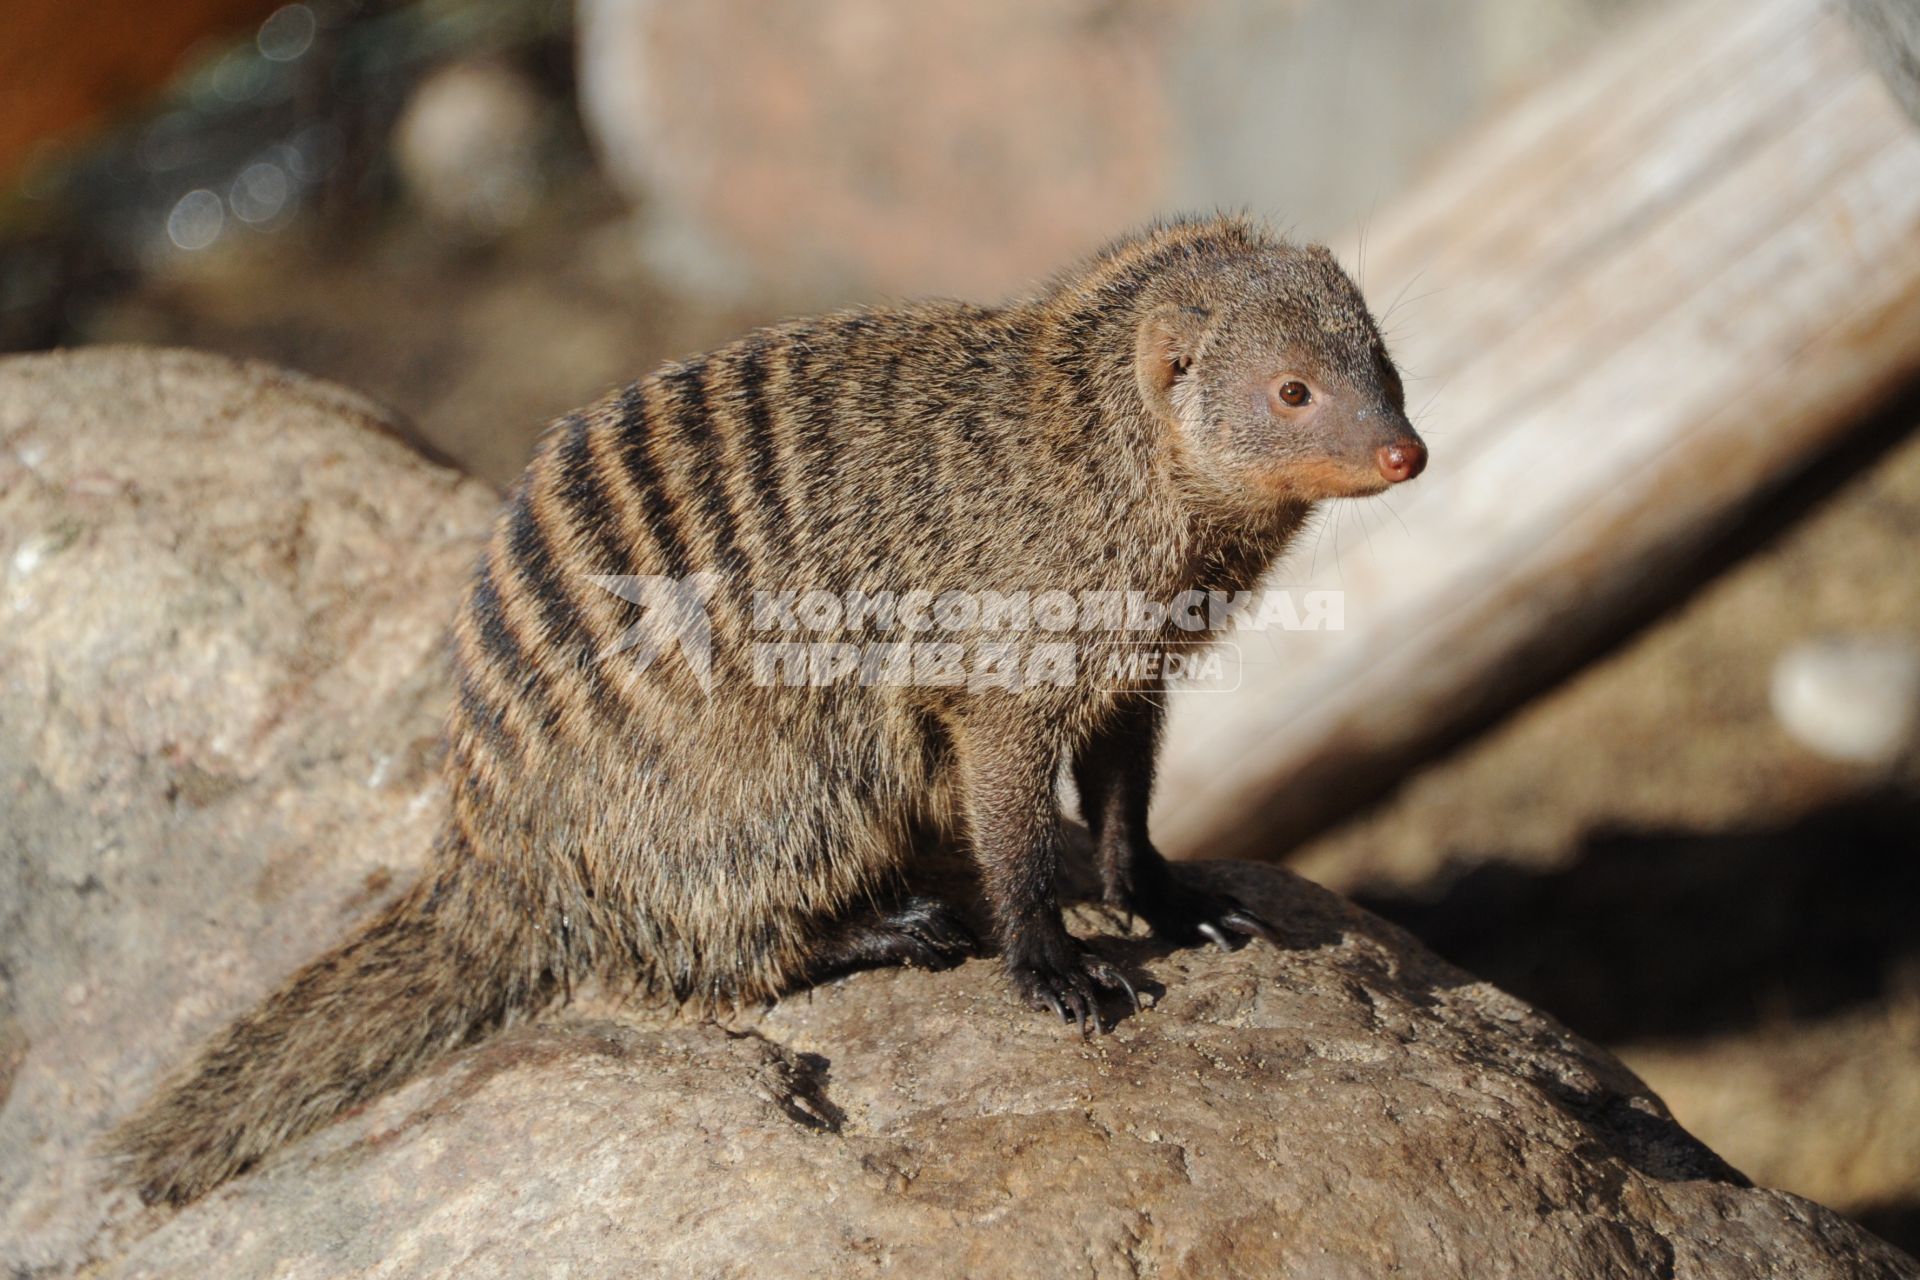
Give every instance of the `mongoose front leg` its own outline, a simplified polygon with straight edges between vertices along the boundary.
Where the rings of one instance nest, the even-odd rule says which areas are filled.
[[[1148,838],[1148,814],[1159,734],[1164,714],[1164,690],[1157,689],[1122,698],[1111,717],[1075,755],[1073,770],[1084,819],[1094,839],[1105,902],[1143,917],[1157,936],[1186,946],[1205,940],[1230,951],[1252,936],[1278,942],[1270,925],[1235,899],[1186,885]]]
[[[1139,999],[1129,981],[1115,967],[1093,954],[1067,932],[1062,921],[1057,888],[1061,848],[1060,817],[1053,787],[1060,753],[1053,731],[1032,711],[1004,701],[987,712],[968,718],[961,735],[960,765],[970,842],[1008,974],[1018,994],[1035,1008],[1046,1009],[1086,1030],[1089,1023],[1105,1031],[1099,998],[1102,990],[1123,993],[1138,1009]]]

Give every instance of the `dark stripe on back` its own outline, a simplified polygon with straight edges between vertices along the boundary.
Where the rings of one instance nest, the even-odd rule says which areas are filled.
[[[816,352],[808,340],[815,333],[804,333],[788,349],[787,401],[798,408],[796,451],[801,458],[800,473],[805,479],[805,523],[814,542],[814,563],[822,571],[835,562],[837,546],[835,497],[840,491],[838,447],[834,435],[836,384],[833,378],[812,375]],[[830,337],[851,346],[847,332],[852,326],[844,325],[829,331]],[[848,351],[830,352],[830,362],[848,363]]]
[[[878,417],[884,428],[893,438],[891,447],[901,447],[898,428],[898,404],[895,395],[902,356],[897,347],[889,352],[882,367],[878,385],[871,388],[855,386],[854,391],[862,403],[853,407],[853,412],[865,411]],[[870,537],[879,526],[884,495],[882,484],[871,477],[863,487],[862,504],[864,516],[864,534]]]
[[[632,569],[632,549],[626,542],[613,497],[609,492],[593,447],[593,425],[581,419],[570,424],[568,436],[557,449],[554,491],[557,506],[564,509],[574,529],[581,534],[578,593],[605,592],[599,602],[608,612],[608,620],[619,635],[609,636],[594,626],[595,614],[584,606],[578,616],[593,648],[596,696],[610,694],[614,682],[604,682],[597,669],[612,656],[607,650],[624,634],[623,628],[641,616],[641,611],[623,596],[587,579],[594,575],[623,577]]]
[[[584,535],[583,551],[588,572],[607,575],[623,575],[628,567],[628,551],[621,536],[616,513],[601,478],[593,451],[590,423],[578,413],[566,419],[566,435],[556,451],[556,494],[567,510],[573,527]]]
[[[721,457],[722,445],[716,434],[718,422],[709,409],[705,384],[706,361],[697,359],[663,376],[662,384],[671,394],[671,415],[676,435],[686,454],[695,507],[702,517],[712,550],[714,568],[743,580],[748,572],[747,561],[737,541],[737,529],[728,497]]]
[[[595,643],[556,566],[545,530],[535,511],[530,493],[522,496],[509,521],[509,547],[525,587],[539,607],[545,633],[543,648],[588,677],[595,698],[606,699],[613,697],[597,658]]]
[[[765,391],[766,370],[766,348],[764,342],[756,342],[744,351],[733,373],[743,418],[742,442],[745,453],[745,471],[760,514],[760,524],[773,557],[784,563],[793,553],[792,520],[781,477],[772,415]]]
[[[551,730],[557,720],[557,715],[541,686],[539,671],[529,659],[507,617],[493,573],[491,559],[483,558],[469,602],[469,614],[473,618],[484,648],[503,684],[528,701],[539,716],[544,729]]]
[[[673,520],[671,507],[650,449],[651,426],[642,385],[635,383],[622,392],[619,402],[622,466],[634,488],[639,505],[638,520],[651,536],[659,557],[661,574],[676,579],[685,579],[691,572],[689,558]]]

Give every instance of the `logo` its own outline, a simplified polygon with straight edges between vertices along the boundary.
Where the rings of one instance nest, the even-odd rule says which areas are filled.
[[[623,653],[633,653],[634,675],[644,672],[670,644],[678,647],[704,692],[710,692],[712,660],[711,624],[705,605],[722,582],[721,574],[697,573],[682,579],[660,576],[591,575],[590,580],[603,589],[640,606],[646,612],[597,657],[603,662]]]

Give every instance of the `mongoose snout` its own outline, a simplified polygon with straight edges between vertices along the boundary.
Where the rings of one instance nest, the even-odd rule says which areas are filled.
[[[1427,452],[1424,444],[1416,438],[1409,438],[1379,447],[1376,456],[1380,473],[1393,485],[1415,478],[1424,470],[1427,460]]]

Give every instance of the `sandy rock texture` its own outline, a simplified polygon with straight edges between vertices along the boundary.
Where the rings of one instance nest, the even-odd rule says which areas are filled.
[[[1812,1202],[1754,1187],[1683,1131],[1624,1067],[1525,1005],[1439,961],[1401,932],[1279,870],[1222,863],[1198,871],[1243,893],[1280,925],[1289,947],[1175,954],[1081,907],[1074,927],[1165,994],[1152,1008],[1089,1042],[1014,1006],[990,960],[947,973],[870,973],[716,1024],[677,1019],[600,992],[450,1060],[176,1215],[106,1190],[92,1140],[202,1038],[400,886],[425,852],[438,801],[433,738],[446,680],[439,635],[494,500],[490,491],[414,455],[380,411],[341,391],[263,366],[171,352],[97,349],[0,361],[0,1114],[0,1265],[33,1276],[1299,1276],[1914,1276],[1913,1262]]]

